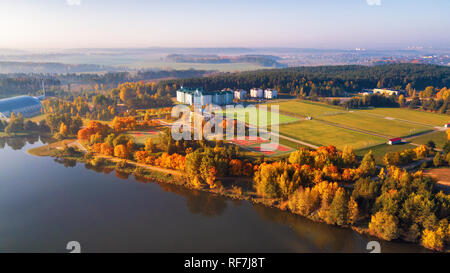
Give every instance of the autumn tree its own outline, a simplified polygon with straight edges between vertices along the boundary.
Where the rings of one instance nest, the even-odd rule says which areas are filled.
[[[348,210],[347,219],[348,223],[352,225],[356,223],[357,222],[359,217],[359,213],[358,204],[353,197],[350,197],[350,198],[348,202]]]
[[[373,156],[372,151],[369,151],[364,157],[360,164],[359,169],[360,170],[362,175],[365,176],[372,176],[376,174],[376,169],[375,160]]]
[[[342,158],[344,162],[345,166],[353,166],[356,162],[356,156],[352,147],[347,145],[345,145],[342,154]]]
[[[442,228],[435,229],[437,230],[424,229],[422,235],[421,239],[421,243],[424,247],[435,250],[442,251],[444,247],[446,234]]]
[[[398,238],[399,234],[398,221],[396,217],[383,211],[379,211],[374,215],[372,215],[371,220],[369,224],[369,230],[372,234],[381,238],[388,241]]]
[[[68,133],[68,129],[66,125],[62,122],[60,127],[59,134],[64,137],[66,137]]]
[[[148,153],[152,153],[154,151],[154,147],[153,143],[152,138],[147,138],[146,142],[145,143],[145,151],[150,152]]]
[[[110,145],[110,144],[106,142],[101,144],[101,148],[100,150],[101,154],[108,156],[113,156],[114,152],[114,150]]]
[[[327,222],[333,224],[339,225],[343,225],[347,223],[348,203],[348,198],[346,193],[344,189],[340,187],[336,192],[336,193],[331,204],[330,209],[327,216]]]
[[[114,151],[114,156],[117,157],[124,159],[128,159],[129,155],[127,149],[128,148],[124,145],[120,144],[120,145],[115,146]]]
[[[436,167],[438,167],[442,165],[442,157],[440,153],[438,152],[437,152],[433,160],[433,165]]]

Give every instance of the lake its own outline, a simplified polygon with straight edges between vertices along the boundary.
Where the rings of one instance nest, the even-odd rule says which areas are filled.
[[[49,157],[39,158],[25,153],[28,149],[43,145],[38,136],[27,140],[23,138],[0,139],[0,252],[68,252],[65,247],[69,241],[79,241],[82,252],[299,252],[367,252],[366,247],[368,242],[375,239],[349,230],[313,222],[303,217],[243,201],[236,201],[186,189],[178,186],[142,181],[109,171],[87,169],[84,164],[69,162],[58,162]],[[413,244],[381,241],[381,252],[427,252],[422,248]]]

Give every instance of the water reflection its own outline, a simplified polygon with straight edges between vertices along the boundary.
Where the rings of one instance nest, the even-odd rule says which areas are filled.
[[[72,168],[76,166],[77,165],[77,161],[76,160],[60,158],[56,158],[53,160],[57,163],[61,164],[65,167],[68,168]]]
[[[4,149],[7,144],[10,147],[14,150],[19,150],[24,149],[25,145],[30,144],[32,145],[38,142],[40,142],[44,145],[49,143],[54,140],[50,138],[45,136],[41,136],[38,134],[34,134],[32,135],[23,136],[9,137],[0,137],[0,149]]]
[[[195,190],[188,189],[185,187],[173,184],[167,183],[158,183],[159,185],[164,191],[173,193],[186,198],[186,203],[187,207],[191,213],[195,214],[199,214],[203,216],[210,217],[218,216],[224,213],[227,207],[227,199],[220,196],[216,196],[211,194]],[[136,180],[140,182],[145,183],[155,182],[154,180],[150,179],[140,176],[135,176]]]
[[[0,236],[11,239],[11,244],[19,249],[27,249],[23,246],[38,245],[31,240],[19,239],[29,233],[42,234],[43,230],[52,230],[52,234],[60,234],[64,239],[71,232],[97,244],[99,250],[104,250],[106,245],[113,244],[112,238],[119,240],[117,251],[125,251],[148,250],[148,246],[154,246],[154,251],[214,251],[293,252],[366,252],[366,243],[374,238],[362,236],[350,230],[313,222],[303,217],[260,205],[251,205],[246,201],[232,200],[199,191],[194,191],[178,185],[166,183],[160,183],[146,177],[131,175],[114,169],[78,163],[74,160],[37,158],[9,150],[0,152],[0,159],[12,158],[0,173],[2,189],[0,201],[2,210],[8,213],[33,209],[24,217],[17,217],[26,223],[36,215],[40,215],[40,220],[28,225],[23,229],[12,228],[13,222],[0,226]],[[414,245],[395,242],[381,242],[383,252],[420,252],[425,250]],[[34,143],[36,147],[40,138],[0,139],[0,148],[4,149],[6,145],[16,151],[28,143]],[[24,162],[33,172],[32,176],[27,172],[12,175],[11,166],[21,166]],[[22,203],[26,203],[32,196],[36,205],[22,207]],[[75,228],[72,232],[73,219],[85,229]],[[60,245],[50,234],[46,234],[45,240],[52,240]],[[45,180],[32,180],[39,174],[44,176]],[[40,249],[47,249],[48,241],[43,241]],[[114,177],[128,181],[124,183],[111,183],[118,180]],[[30,188],[35,189],[33,196],[30,192]],[[96,182],[85,184],[86,180]],[[45,173],[38,172],[44,167]],[[50,164],[54,161],[61,165]],[[152,186],[144,183],[158,184]],[[53,207],[52,214],[48,209]],[[136,238],[131,243],[131,237]]]

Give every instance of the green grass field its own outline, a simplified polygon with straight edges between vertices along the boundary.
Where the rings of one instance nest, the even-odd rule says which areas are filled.
[[[404,144],[390,145],[386,144],[382,144],[377,146],[359,150],[355,152],[358,156],[363,156],[372,149],[376,164],[380,165],[384,165],[383,160],[384,155],[389,152],[403,151],[403,150],[416,148],[418,146],[410,145],[412,144],[402,143]]]
[[[146,141],[148,138],[152,138],[153,144],[159,144],[159,139],[160,141],[159,134],[148,133],[149,130],[145,130],[143,131],[130,131],[125,134],[129,136],[133,139],[134,143],[144,145]]]
[[[437,148],[442,149],[445,144],[447,140],[447,136],[445,131],[437,131],[432,133],[416,137],[410,140],[410,142],[418,144],[422,144],[426,145],[428,141],[432,140],[433,141],[435,142]]]
[[[279,105],[280,112],[285,112],[303,116],[303,117],[310,116],[314,117],[326,115],[333,115],[341,113],[348,112],[342,108],[338,107],[330,106],[324,104],[306,101],[293,100],[291,101],[284,101],[276,103],[271,103],[267,105]]]
[[[349,113],[341,114],[330,116],[322,116],[317,119],[326,121],[331,122],[344,126],[354,128],[360,130],[377,134],[388,137],[402,137],[412,135],[430,130],[429,127],[422,126],[396,120],[392,120],[375,116],[367,115],[363,114],[359,114],[357,112],[353,113]]]
[[[272,113],[269,108],[268,111],[262,110],[258,108],[256,109],[257,113],[257,118],[255,119],[250,117],[248,113],[246,115],[245,110],[241,109],[233,110],[238,114],[236,117],[239,121],[248,123],[249,124],[254,126],[258,125],[260,118],[264,116],[264,114],[267,118],[267,123],[269,127],[271,124]],[[278,114],[278,117],[275,117],[275,120],[279,120],[277,121],[279,122],[274,124],[282,124],[295,122],[300,120],[297,118],[281,114]],[[245,114],[245,117],[243,116]]]
[[[383,138],[370,135],[349,130],[326,124],[313,120],[308,121],[303,121],[294,123],[284,124],[280,126],[280,134],[284,135],[303,141],[320,146],[323,145],[333,145],[342,150],[346,145],[353,147],[355,150],[384,143],[386,140]]]
[[[377,109],[363,110],[354,110],[361,113],[378,115],[409,121],[427,125],[432,126],[442,126],[450,121],[450,116],[416,110],[413,110],[401,108],[375,108]]]

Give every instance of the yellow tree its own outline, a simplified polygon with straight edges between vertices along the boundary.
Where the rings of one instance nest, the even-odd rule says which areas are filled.
[[[388,241],[398,238],[399,234],[398,227],[398,221],[396,217],[383,211],[380,211],[373,215],[372,214],[371,221],[369,224],[369,232],[374,235]]]
[[[358,219],[359,215],[359,211],[357,202],[355,201],[353,197],[350,197],[348,204],[348,211],[347,220],[349,224],[353,225]]]
[[[151,138],[147,138],[146,142],[145,143],[145,151],[150,152],[148,153],[152,153],[154,148],[152,141],[152,139]]]
[[[128,157],[128,153],[127,149],[125,145],[117,145],[114,149],[114,156],[124,159],[127,159]]]
[[[63,136],[67,136],[68,130],[67,126],[62,122],[60,126],[59,134]]]

